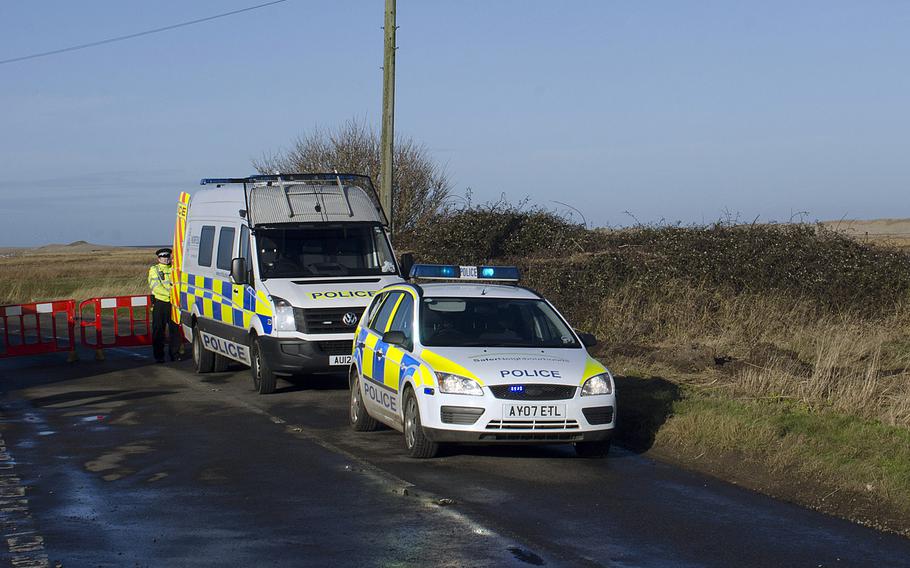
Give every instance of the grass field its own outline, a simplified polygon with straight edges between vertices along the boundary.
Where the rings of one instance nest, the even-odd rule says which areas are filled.
[[[7,250],[6,255],[0,257],[0,305],[14,303],[62,299],[73,299],[80,300],[105,295],[144,294],[148,289],[146,281],[148,267],[155,262],[154,249],[103,248],[55,246],[42,249]]]

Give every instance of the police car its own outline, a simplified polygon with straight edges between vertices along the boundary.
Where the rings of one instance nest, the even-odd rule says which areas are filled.
[[[433,265],[414,264],[409,282],[387,286],[379,291],[363,315],[355,332],[353,360],[350,369],[350,422],[355,431],[375,430],[381,423],[403,432],[408,455],[418,458],[434,457],[441,443],[571,443],[582,457],[603,457],[608,453],[615,420],[616,401],[613,378],[608,369],[589,355],[585,348],[597,343],[592,335],[574,331],[549,302],[532,290],[518,286],[518,269],[513,267]],[[414,282],[441,278],[447,282]]]

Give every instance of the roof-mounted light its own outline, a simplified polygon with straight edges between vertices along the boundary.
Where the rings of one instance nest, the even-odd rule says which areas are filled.
[[[512,266],[467,266],[423,264],[416,264],[411,267],[410,278],[456,280],[477,280],[511,282],[517,282],[520,277],[519,268]]]

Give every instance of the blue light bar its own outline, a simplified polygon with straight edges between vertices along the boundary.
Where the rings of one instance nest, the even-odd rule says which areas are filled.
[[[410,278],[433,279],[474,280],[482,280],[516,282],[521,278],[518,268],[513,266],[468,266],[421,264],[416,264],[411,267]]]

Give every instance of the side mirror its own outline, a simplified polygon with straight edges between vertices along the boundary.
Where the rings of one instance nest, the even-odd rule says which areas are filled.
[[[408,279],[411,269],[414,264],[414,257],[412,253],[405,253],[401,255],[400,266],[403,278]]]
[[[384,333],[382,337],[382,341],[389,344],[407,348],[409,348],[409,342],[404,332],[396,330],[391,330]]]
[[[596,337],[592,334],[584,332],[578,332],[578,335],[582,343],[585,347],[592,347],[598,344]]]
[[[231,277],[234,284],[240,285],[244,285],[248,283],[248,275],[245,263],[245,259],[241,257],[232,259],[231,268]]]

